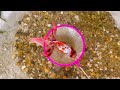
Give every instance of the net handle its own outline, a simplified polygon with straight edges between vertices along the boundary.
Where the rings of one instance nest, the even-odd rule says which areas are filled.
[[[78,67],[84,74],[89,80],[90,78],[86,73],[81,66],[79,62],[76,63],[76,64]]]

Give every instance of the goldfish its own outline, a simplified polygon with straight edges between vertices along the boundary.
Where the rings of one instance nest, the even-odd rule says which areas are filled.
[[[46,36],[46,34],[44,37],[36,38],[30,38],[30,42],[35,43],[36,43],[37,46],[42,46],[43,48],[45,43],[46,45],[46,52],[42,53],[44,56],[49,57],[52,53],[55,47],[57,47],[57,48],[60,52],[65,54],[72,58],[75,58],[76,57],[76,53],[73,49],[73,48],[68,45],[64,42],[60,41],[57,41],[56,38],[57,25],[53,22],[52,23],[52,27],[53,25],[52,31],[53,32],[48,35],[50,36]]]
[[[57,41],[53,41],[54,44],[55,42],[55,44],[59,50],[60,51],[63,53],[64,53],[73,58],[75,58],[76,54],[77,53],[73,50],[74,49],[63,42]]]

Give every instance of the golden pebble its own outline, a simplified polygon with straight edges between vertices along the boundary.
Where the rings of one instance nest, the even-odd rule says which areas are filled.
[[[55,78],[56,75],[53,71],[50,75],[51,78]]]
[[[50,71],[49,68],[45,67],[44,69],[45,73],[48,73]]]
[[[65,67],[65,70],[68,71],[70,70],[70,67]]]
[[[117,42],[118,46],[120,46],[120,41]]]
[[[21,69],[25,69],[26,67],[27,66],[22,66]]]
[[[67,76],[63,76],[63,79],[67,79]]]

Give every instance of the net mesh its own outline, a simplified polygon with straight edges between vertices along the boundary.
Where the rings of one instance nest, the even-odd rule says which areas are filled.
[[[49,58],[53,60],[53,61],[58,63],[61,64],[69,64],[77,60],[78,57],[80,57],[82,50],[83,46],[82,45],[82,39],[79,33],[74,29],[69,27],[64,26],[62,27],[58,27],[57,29],[56,36],[55,37],[57,41],[60,41],[65,43],[69,46],[73,48],[76,53],[76,57],[74,59],[67,55],[67,54],[60,52],[58,48],[56,46],[52,46],[54,47],[54,51],[53,49],[52,53]],[[48,48],[49,44],[48,46],[47,43],[45,47]],[[51,35],[50,33],[49,35]]]

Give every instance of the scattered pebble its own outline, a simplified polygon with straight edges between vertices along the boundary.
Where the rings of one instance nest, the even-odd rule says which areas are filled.
[[[21,69],[25,69],[26,67],[27,66],[22,66]]]
[[[29,21],[30,19],[31,18],[27,18],[25,19]]]
[[[68,71],[70,70],[70,67],[65,67],[65,70]]]
[[[63,11],[61,11],[61,14],[63,14]]]
[[[117,42],[118,46],[120,46],[120,41]]]
[[[104,67],[104,70],[107,70],[107,67]]]
[[[112,54],[112,51],[108,52],[111,54]]]
[[[79,79],[78,75],[77,77],[76,75],[76,79]]]
[[[95,64],[95,67],[98,67],[98,64]]]
[[[113,69],[110,70],[113,72]]]
[[[87,63],[88,67],[89,67],[93,66],[89,63]]]
[[[37,26],[35,22],[33,25],[36,26]]]
[[[67,79],[67,76],[63,76],[63,79]]]
[[[51,27],[52,25],[51,24],[47,24],[47,27]]]
[[[77,15],[76,14],[75,18],[78,22],[79,20],[79,16]]]
[[[109,33],[109,31],[106,31],[106,33]]]
[[[93,72],[93,69],[89,69],[89,71]]]
[[[99,70],[103,70],[101,67]]]
[[[50,71],[49,68],[45,67],[45,70],[44,68],[45,73],[48,73]]]
[[[51,73],[50,76],[51,78],[55,78],[56,74],[55,73]]]

